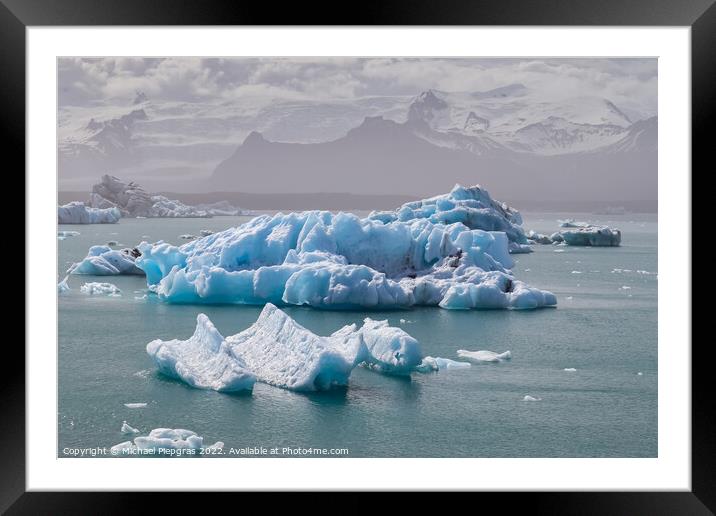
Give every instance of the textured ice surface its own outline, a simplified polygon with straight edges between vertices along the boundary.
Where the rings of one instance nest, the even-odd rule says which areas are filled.
[[[120,211],[116,208],[109,208],[103,209],[88,207],[82,202],[76,201],[62,206],[58,206],[58,224],[94,224],[117,223],[121,217]]]
[[[90,248],[86,257],[80,262],[73,264],[67,272],[74,274],[103,275],[136,274],[141,275],[145,273],[135,266],[135,253],[132,249],[113,250],[110,246],[98,245]]]
[[[121,427],[121,432],[126,435],[137,434],[141,431],[129,425],[125,419]]]
[[[416,370],[423,372],[428,372],[441,370],[462,369],[470,368],[472,365],[468,362],[462,362],[444,358],[427,356],[422,359],[422,361]]]
[[[360,335],[355,333],[326,337],[318,336],[300,325],[278,308],[269,303],[265,306],[256,322],[249,328],[235,335],[226,338],[234,357],[239,358],[254,375],[262,382],[292,390],[303,391],[325,390],[335,386],[346,386],[353,367],[366,358],[366,347]]]
[[[474,351],[462,350],[458,350],[457,355],[462,358],[478,363],[494,363],[512,359],[512,355],[510,351],[506,351],[503,353],[498,353],[487,350]]]
[[[367,367],[383,373],[403,375],[409,374],[419,366],[422,359],[422,355],[419,342],[400,328],[389,326],[388,321],[376,321],[366,317],[362,327],[358,328],[355,324],[347,326],[332,334],[332,337],[348,337],[356,335],[361,336],[369,353],[365,358],[364,363]]]
[[[551,293],[530,287],[514,278],[510,269],[514,263],[509,252],[510,241],[506,232],[471,229],[460,222],[446,224],[419,217],[406,221],[382,221],[374,217],[362,219],[352,214],[312,211],[308,212],[259,216],[242,225],[192,241],[179,247],[166,244],[140,244],[136,265],[146,273],[148,284],[162,300],[173,303],[244,304],[290,304],[332,309],[409,307],[415,305],[437,305],[449,309],[490,308],[533,308],[556,305],[556,297]]]
[[[121,296],[121,290],[115,285],[110,283],[100,282],[89,282],[84,284],[80,287],[80,291],[85,294],[92,295],[104,295],[112,297]]]
[[[203,313],[198,316],[196,332],[189,340],[156,341],[147,344],[147,351],[161,372],[195,387],[220,391],[251,390],[254,381],[298,391],[316,391],[347,385],[352,370],[359,364],[379,373],[403,375],[430,369],[458,367],[452,360],[428,357],[428,365],[424,364],[419,342],[401,329],[389,326],[386,321],[365,320],[361,328],[354,324],[346,326],[326,337],[317,335],[297,323],[283,311],[268,302],[254,324],[240,333],[224,338]]]
[[[130,440],[111,447],[111,453],[116,456],[133,456],[135,451],[150,450],[159,452],[161,450],[198,450],[208,448],[222,448],[224,444],[220,441],[210,446],[204,446],[203,437],[198,435],[193,431],[182,429],[157,428],[153,430],[146,436],[135,437],[133,444]]]
[[[115,209],[121,216],[130,217],[168,217],[172,218],[187,217],[211,217],[210,213],[168,198],[164,196],[147,193],[141,186],[133,182],[125,183],[115,176],[103,175],[99,184],[93,185],[90,201],[93,208],[103,209]]]
[[[145,347],[159,369],[165,375],[180,379],[192,387],[222,391],[251,391],[256,380],[255,376],[247,370],[240,359],[232,355],[227,343],[205,314],[198,314],[195,333],[186,341],[176,340],[168,341],[154,340]]]
[[[471,229],[478,229],[490,231],[501,231],[506,233],[510,241],[520,244],[527,244],[527,239],[521,226],[522,218],[519,212],[503,203],[493,200],[487,191],[479,186],[465,187],[456,185],[450,193],[436,196],[431,198],[407,203],[393,211],[374,212],[370,214],[370,218],[385,222],[402,221],[409,221],[417,219],[427,219],[434,223],[446,224],[461,223]]]

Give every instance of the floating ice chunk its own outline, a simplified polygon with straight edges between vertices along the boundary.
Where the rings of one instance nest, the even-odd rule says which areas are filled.
[[[234,356],[242,360],[259,381],[280,387],[300,391],[326,390],[336,386],[346,386],[352,369],[359,363],[368,358],[368,352],[361,334],[354,332],[328,337],[320,337],[301,326],[274,305],[267,303],[258,319],[252,326],[238,334],[225,338]]]
[[[66,238],[70,237],[79,236],[81,232],[75,231],[57,231],[57,236],[59,240],[63,240]]]
[[[462,362],[439,357],[425,356],[416,371],[423,372],[428,372],[441,370],[462,369],[470,368],[471,364],[468,362]]]
[[[573,229],[562,231],[561,233],[565,243],[572,246],[619,246],[621,241],[621,231],[617,229],[613,229],[607,226],[592,226],[588,225],[585,227],[577,227]]]
[[[107,246],[117,246],[120,244],[115,240],[111,240],[107,242]]]
[[[643,373],[641,372],[637,372],[638,377],[639,376],[643,376]]]
[[[529,395],[525,395],[523,399],[523,401],[541,401],[542,399],[538,397],[534,397]]]
[[[573,298],[573,296],[569,296],[565,298],[568,300],[572,300]]]
[[[149,343],[146,348],[148,353],[162,373],[168,376],[182,380],[192,387],[220,391],[251,391],[256,380],[255,376],[247,370],[241,360],[233,355],[227,343],[205,314],[198,314],[196,329],[192,337],[185,341],[177,340],[167,341],[155,340]]]
[[[138,408],[145,408],[147,405],[147,403],[125,403],[124,406],[131,409]]]
[[[200,235],[203,236],[208,236],[214,234],[214,232],[213,230],[203,229],[201,230],[200,231]]]
[[[126,420],[122,424],[121,428],[121,432],[126,435],[135,434],[141,433],[139,429],[134,428],[128,424]]]
[[[547,235],[535,232],[534,230],[530,230],[527,234],[527,237],[529,240],[539,244],[548,245],[554,243],[551,237]]]
[[[619,288],[622,290],[629,290],[632,288],[629,286],[624,285]]]
[[[58,206],[58,224],[94,224],[117,223],[121,217],[120,211],[115,207],[104,209],[92,208],[88,207],[82,202],[76,201],[62,206]]]
[[[512,359],[512,355],[510,351],[506,351],[502,353],[498,353],[487,350],[474,351],[462,350],[458,350],[457,355],[462,358],[478,363],[496,363]]]
[[[131,249],[113,250],[108,246],[97,245],[90,248],[86,257],[80,262],[73,264],[67,272],[74,274],[101,275],[109,275],[130,274],[143,275],[144,271],[135,266],[135,260],[139,253],[137,249]]]
[[[121,295],[121,290],[115,285],[110,283],[94,282],[84,283],[80,288],[80,291],[85,294],[92,295],[104,295],[112,297],[116,297]]]
[[[573,270],[572,269],[571,274],[582,274],[582,271],[577,270]]]
[[[422,355],[418,341],[400,328],[388,326],[388,320],[378,321],[366,318],[362,327],[357,330],[355,325],[349,325],[334,333],[331,337],[342,337],[347,338],[358,334],[366,345],[368,352],[364,362],[366,366],[383,373],[405,375],[415,370],[421,363]]]
[[[68,284],[68,277],[70,276],[66,276],[63,280],[59,282],[57,287],[58,289],[58,294],[63,294],[68,292],[71,290]]]
[[[575,368],[564,368],[563,370],[566,372],[575,372],[578,370]]]
[[[179,238],[187,240],[192,240],[198,238],[194,235],[190,234],[183,234],[179,236]]]
[[[223,442],[218,442],[210,446],[204,446],[203,437],[190,430],[180,429],[159,428],[153,430],[146,436],[142,436],[134,438],[134,443],[127,441],[111,447],[110,452],[115,456],[123,456],[142,455],[142,451],[151,451],[156,452],[160,455],[175,456],[181,456],[181,453],[170,453],[175,450],[192,450],[196,451],[208,448],[219,449],[223,447]],[[186,455],[193,455],[191,452]]]

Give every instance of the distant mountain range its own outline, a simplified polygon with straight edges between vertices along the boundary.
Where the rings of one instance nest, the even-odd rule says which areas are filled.
[[[350,192],[357,194],[390,194],[423,195],[449,190],[455,183],[482,184],[494,195],[508,198],[577,199],[657,199],[657,117],[632,112],[628,115],[607,99],[583,97],[549,101],[538,98],[522,84],[512,84],[489,91],[453,93],[429,90],[414,97],[371,97],[351,101],[309,102],[250,99],[211,104],[155,103],[140,93],[130,106],[66,107],[60,110],[59,142],[60,184],[71,187],[87,178],[114,171],[128,177],[138,176],[153,189],[176,190],[184,177],[190,191],[236,191],[262,193]]]

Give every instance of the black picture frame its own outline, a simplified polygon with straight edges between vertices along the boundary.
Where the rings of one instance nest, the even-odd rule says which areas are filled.
[[[148,0],[0,0],[0,65],[4,78],[1,84],[2,142],[6,159],[11,156],[16,170],[25,167],[25,78],[26,50],[25,29],[29,26],[148,25],[430,25],[691,26],[692,57],[692,169],[707,167],[707,150],[711,145],[708,128],[716,118],[716,6],[713,0],[555,0],[443,1],[411,0],[372,2],[350,8],[344,4],[319,1],[287,3],[279,8],[268,3],[240,1]],[[712,367],[706,356],[708,341],[692,347],[692,490],[688,492],[594,493],[481,493],[479,503],[497,503],[503,512],[527,504],[532,512],[562,514],[713,514],[716,509],[716,418],[708,381]],[[4,344],[5,368],[0,407],[0,510],[12,514],[79,514],[132,513],[157,495],[108,493],[25,493],[25,356],[21,347],[9,338]],[[164,511],[174,504],[189,509],[187,497],[173,494],[161,502]],[[683,342],[684,350],[692,343]]]

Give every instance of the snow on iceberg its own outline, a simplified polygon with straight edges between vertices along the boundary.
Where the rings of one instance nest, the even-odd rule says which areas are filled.
[[[510,351],[507,351],[503,353],[498,353],[487,350],[474,351],[462,350],[458,350],[457,355],[462,358],[478,363],[496,363],[511,359],[512,355]]]
[[[113,284],[109,283],[95,282],[84,283],[80,288],[80,291],[85,294],[92,295],[106,295],[112,297],[117,297],[121,295],[121,290]]]
[[[259,216],[240,226],[200,238],[178,247],[164,243],[139,245],[136,266],[145,272],[148,284],[162,300],[172,303],[243,304],[288,304],[337,309],[409,307],[415,305],[437,305],[449,309],[484,308],[533,308],[556,305],[556,297],[551,293],[530,287],[515,279],[510,270],[514,263],[509,252],[510,241],[506,232],[471,229],[460,222],[448,224],[434,223],[424,218],[407,221],[382,221],[371,218],[362,219],[352,214],[309,211],[296,213]]]
[[[167,341],[155,340],[149,343],[146,348],[148,353],[154,361],[160,372],[168,376],[182,380],[192,387],[226,392],[235,391],[251,391],[256,380],[255,376],[247,370],[241,360],[232,354],[227,343],[205,314],[198,314],[195,333],[186,341],[177,340]]]
[[[560,231],[560,233],[565,243],[572,246],[619,246],[621,241],[621,231],[617,229],[613,229],[607,226],[589,225],[585,227],[577,227],[572,229]]]
[[[67,272],[72,274],[101,275],[137,274],[141,276],[145,272],[135,266],[135,260],[139,253],[137,249],[131,249],[113,250],[110,246],[98,245],[90,248],[86,257],[81,261],[72,265]]]
[[[112,207],[103,209],[88,207],[82,202],[76,201],[62,206],[58,206],[58,224],[94,224],[117,223],[121,217],[120,211],[116,208]]]
[[[425,356],[416,370],[420,372],[429,372],[442,370],[461,369],[471,368],[471,364],[468,362],[462,362],[439,357]]]
[[[407,203],[393,211],[372,212],[368,217],[385,223],[397,221],[405,222],[417,219],[427,219],[434,223],[446,224],[461,223],[471,229],[479,229],[489,231],[501,231],[506,233],[510,241],[516,244],[527,244],[527,238],[521,226],[522,220],[520,213],[504,203],[493,200],[487,191],[478,185],[466,188],[456,184],[450,193],[436,196],[431,198]]]
[[[203,437],[190,430],[182,429],[157,428],[150,431],[150,433],[146,436],[135,437],[133,444],[130,440],[111,447],[110,451],[113,456],[125,456],[142,455],[141,451],[148,452],[152,451],[161,455],[174,456],[183,454],[171,452],[177,450],[192,450],[196,451],[209,448],[216,449],[223,448],[224,443],[220,441],[210,446],[204,446]]]

